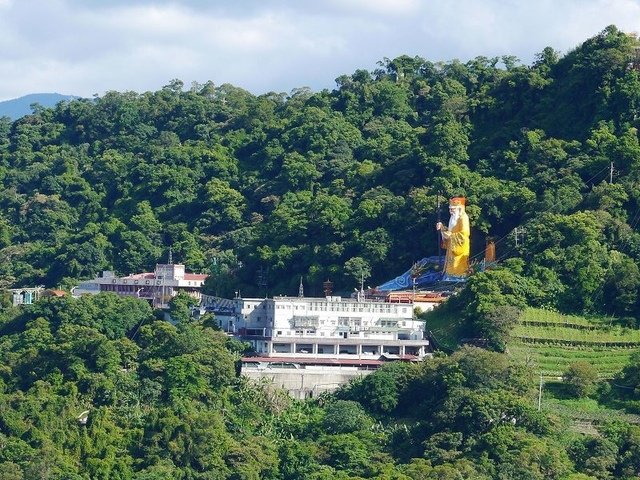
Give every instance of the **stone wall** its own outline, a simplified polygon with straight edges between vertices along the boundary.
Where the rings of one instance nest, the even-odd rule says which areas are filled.
[[[347,383],[352,379],[361,377],[370,374],[375,370],[360,369],[356,367],[318,366],[282,367],[242,366],[242,375],[256,381],[262,381],[266,378],[272,382],[273,386],[285,389],[293,397],[299,399],[314,397],[324,392],[336,390],[339,386]]]

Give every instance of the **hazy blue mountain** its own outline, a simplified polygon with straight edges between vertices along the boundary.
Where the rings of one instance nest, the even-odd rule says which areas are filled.
[[[30,105],[37,103],[45,107],[53,107],[59,102],[65,100],[69,100],[80,97],[69,95],[64,95],[57,93],[36,93],[23,96],[12,100],[0,101],[0,117],[6,116],[14,120],[28,114],[32,113]]]

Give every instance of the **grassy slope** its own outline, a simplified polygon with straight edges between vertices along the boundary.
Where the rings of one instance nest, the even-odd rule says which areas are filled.
[[[444,309],[439,309],[437,315],[431,314],[424,315],[425,321],[425,332],[431,332],[437,342],[437,348],[447,351],[453,351],[459,346],[461,338],[465,336],[463,321],[461,316],[455,313]]]

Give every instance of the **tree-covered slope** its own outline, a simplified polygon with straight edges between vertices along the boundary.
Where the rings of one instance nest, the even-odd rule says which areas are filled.
[[[435,233],[437,194],[467,196],[473,229],[473,253],[481,256],[486,235],[497,238],[500,259],[515,256],[525,259],[523,274],[542,285],[533,302],[569,310],[598,309],[622,315],[635,315],[640,238],[637,232],[639,142],[637,130],[640,83],[632,61],[638,41],[611,26],[563,57],[547,47],[529,67],[510,57],[434,63],[414,56],[383,60],[375,72],[360,71],[338,77],[335,90],[315,92],[300,88],[289,95],[272,93],[256,96],[230,85],[196,84],[187,89],[178,79],[155,93],[111,92],[95,100],[76,100],[0,125],[0,280],[3,286],[28,284],[67,285],[109,268],[125,274],[150,268],[173,248],[175,258],[193,270],[212,273],[209,291],[227,295],[240,288],[243,294],[295,292],[302,274],[309,294],[321,294],[321,281],[333,279],[336,291],[353,289],[362,272],[371,274],[366,283],[376,285],[402,271],[415,260],[437,252]],[[516,246],[508,234],[517,226],[524,226],[528,236]],[[608,183],[610,162],[614,162],[613,184]]]
[[[147,302],[106,293],[79,299],[49,297],[19,309],[4,308],[0,314],[0,478],[58,480],[279,480],[375,479],[379,480],[460,479],[491,479],[574,480],[590,478],[636,478],[639,473],[640,428],[620,422],[601,422],[599,436],[582,436],[567,430],[566,419],[535,409],[534,371],[504,355],[471,347],[421,363],[394,362],[330,395],[301,402],[293,401],[285,394],[236,376],[234,365],[242,345],[210,327],[207,321],[180,321],[176,326],[155,319]],[[636,354],[617,381],[637,385],[639,358]]]
[[[320,294],[322,281],[331,278],[339,290],[350,290],[364,271],[372,285],[405,270],[413,260],[437,252],[434,230],[438,194],[468,196],[475,255],[481,254],[486,235],[495,237],[501,266],[473,276],[462,291],[447,302],[444,313],[457,320],[456,333],[483,338],[491,349],[503,350],[520,311],[530,305],[563,311],[608,313],[626,326],[637,326],[640,249],[638,103],[640,92],[635,61],[637,39],[610,27],[563,57],[546,48],[531,67],[510,57],[436,63],[406,56],[381,62],[379,70],[340,76],[333,91],[254,95],[229,85],[184,85],[178,80],[155,93],[111,92],[94,101],[78,100],[0,124],[0,285],[69,284],[111,267],[123,274],[150,268],[173,248],[174,257],[192,269],[211,273],[209,292],[293,293],[302,274],[309,294]],[[48,298],[23,309],[0,309],[0,477],[10,479],[358,479],[537,479],[636,478],[640,473],[638,427],[615,421],[598,424],[599,437],[572,434],[565,417],[537,410],[533,367],[511,356],[470,348],[418,364],[393,363],[330,396],[299,403],[261,385],[251,385],[236,375],[235,363],[243,347],[215,330],[208,318],[194,323],[186,315],[175,325],[158,320],[145,302],[105,294],[80,299]],[[637,408],[640,357],[636,354],[599,396],[617,407]],[[591,372],[571,365],[575,387]],[[516,246],[511,233],[516,225],[525,229]]]

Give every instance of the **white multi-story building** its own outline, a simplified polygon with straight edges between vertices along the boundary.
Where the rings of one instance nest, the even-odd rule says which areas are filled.
[[[414,319],[412,303],[395,304],[386,302],[329,297],[319,298],[291,297],[280,297],[260,299],[250,298],[237,298],[223,302],[204,296],[203,305],[214,311],[224,330],[252,344],[258,354],[262,356],[301,360],[326,359],[350,360],[409,359],[422,359],[430,349],[429,341],[424,338],[423,322]]]

